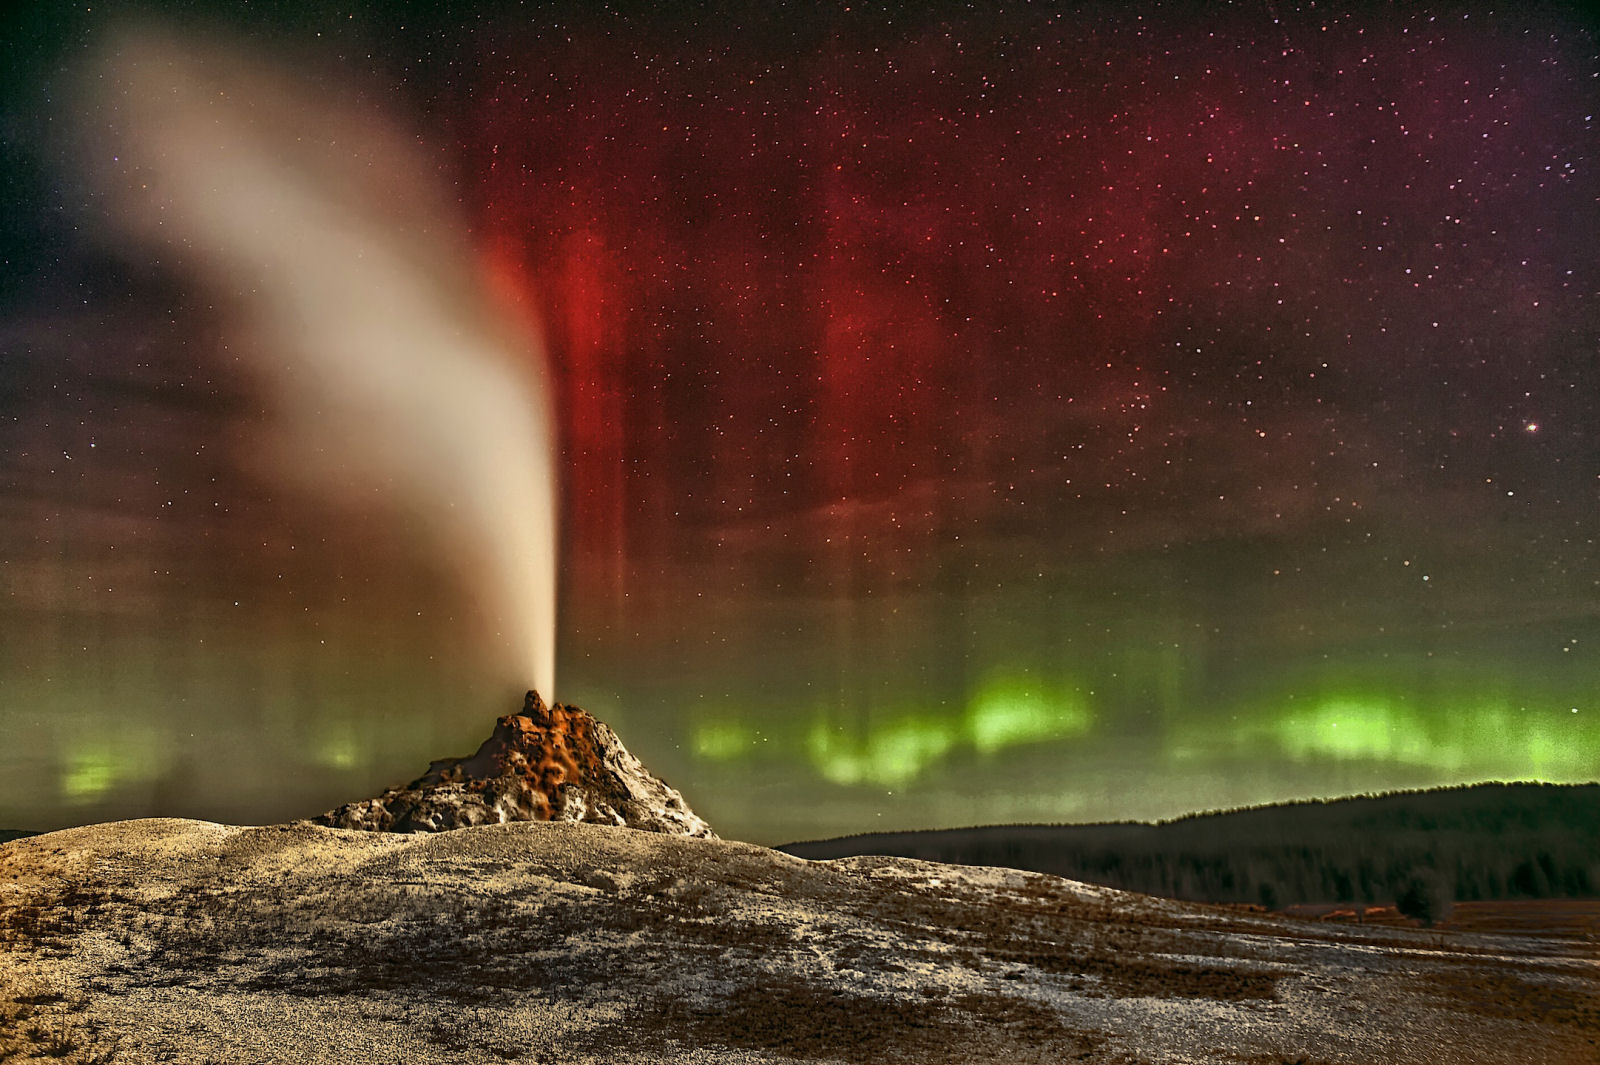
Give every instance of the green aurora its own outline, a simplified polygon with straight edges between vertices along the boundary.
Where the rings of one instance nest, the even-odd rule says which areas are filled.
[[[1157,819],[1252,804],[1493,780],[1600,779],[1600,215],[1600,45],[1581,5],[1277,5],[751,8],[758,34],[662,9],[638,19],[599,5],[552,14],[361,4],[207,5],[210,28],[331,101],[346,97],[427,150],[435,197],[459,210],[460,276],[539,324],[561,449],[558,699],[588,708],[723,835],[767,844],[857,832],[995,823]],[[10,197],[0,233],[0,828],[44,828],[154,814],[258,824],[307,816],[418,776],[433,758],[470,753],[533,681],[506,673],[501,619],[460,578],[467,564],[424,536],[430,518],[362,480],[338,446],[299,459],[344,495],[314,500],[281,470],[285,420],[334,418],[327,403],[276,411],[242,357],[268,341],[239,305],[255,283],[119,235],[83,166],[108,154],[104,117],[75,113],[59,82],[116,23],[100,6],[35,5],[0,45],[0,182]],[[330,137],[301,178],[341,180],[329,203],[384,216],[393,188]],[[200,14],[157,0],[182,35]]]

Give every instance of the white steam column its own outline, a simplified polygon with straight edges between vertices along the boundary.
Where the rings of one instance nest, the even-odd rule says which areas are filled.
[[[275,459],[287,475],[332,497],[374,492],[415,514],[437,546],[457,563],[480,604],[503,625],[511,681],[553,697],[556,623],[556,479],[543,358],[497,316],[479,281],[475,256],[422,151],[373,109],[350,103],[359,93],[218,43],[194,44],[142,30],[115,38],[83,80],[91,161],[105,183],[117,222],[141,239],[175,249],[238,318],[239,350],[274,397],[285,421],[284,446]]]

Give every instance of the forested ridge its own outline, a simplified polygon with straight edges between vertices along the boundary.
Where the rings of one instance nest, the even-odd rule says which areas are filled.
[[[1408,883],[1424,877],[1456,901],[1600,896],[1600,785],[1516,784],[1492,784],[1286,804],[1195,815],[1160,824],[1014,825],[862,835],[786,845],[777,849],[812,859],[878,854],[952,863],[1020,868],[1151,894],[1198,901],[1255,903],[1273,907],[1303,902],[1393,902]]]

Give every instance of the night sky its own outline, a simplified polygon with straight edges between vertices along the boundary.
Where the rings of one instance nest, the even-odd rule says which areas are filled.
[[[509,3],[453,13],[303,3],[201,23],[183,7],[152,8],[134,27],[266,71],[306,106],[272,116],[287,169],[322,184],[341,210],[419,236],[426,285],[484,313],[528,374],[545,377],[560,444],[558,698],[589,708],[723,835],[767,843],[877,829],[1163,817],[1245,804],[1487,780],[1589,781],[1600,777],[1600,140],[1600,43],[1581,4],[716,5],[664,15]],[[44,828],[156,813],[255,823],[309,815],[421,774],[431,758],[468,753],[532,682],[503,653],[508,623],[431,531],[438,519],[344,455],[392,438],[350,428],[309,390],[292,406],[262,380],[279,340],[238,275],[221,276],[187,238],[132,233],[115,187],[154,180],[127,159],[150,158],[85,87],[124,46],[129,23],[42,5],[5,27],[0,79],[0,827]],[[403,140],[409,162],[383,173],[329,115]],[[318,422],[337,447],[285,449],[286,425]],[[216,91],[264,110],[224,58]],[[311,246],[345,224],[332,216],[286,241]],[[420,223],[407,196],[439,201],[445,223]],[[465,426],[495,419],[439,401]]]

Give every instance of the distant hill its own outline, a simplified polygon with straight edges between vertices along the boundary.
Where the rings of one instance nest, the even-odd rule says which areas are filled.
[[[0,829],[0,843],[4,843],[14,839],[23,838],[41,834],[36,832],[26,830],[10,829]]]
[[[1159,824],[1015,825],[864,835],[786,845],[776,849],[809,859],[886,855],[970,865],[1013,867],[1157,895],[1197,901],[1254,903],[1275,907],[1301,902],[1390,902],[1404,883],[1420,874],[1435,881],[1457,901],[1520,898],[1600,897],[1600,785],[1481,784],[1470,786],[1268,806],[1197,815]]]

